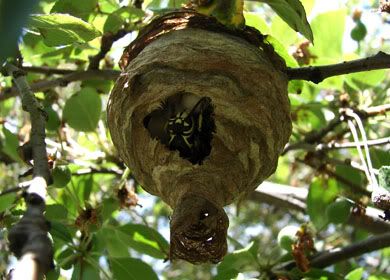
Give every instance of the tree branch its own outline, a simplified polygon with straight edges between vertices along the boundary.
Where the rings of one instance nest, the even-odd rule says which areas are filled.
[[[330,77],[357,72],[368,71],[379,69],[383,69],[390,68],[390,55],[380,51],[376,55],[369,57],[361,59],[330,65],[322,66],[313,66],[298,68],[287,68],[285,71],[290,81],[291,80],[305,80],[310,81],[317,84],[321,82],[325,79]]]
[[[100,62],[106,55],[110,50],[114,42],[125,36],[127,33],[132,32],[124,29],[120,29],[115,33],[114,34],[110,32],[104,34],[101,39],[101,44],[100,51],[89,59],[90,63],[88,67],[88,70],[95,70],[99,69],[99,66]]]
[[[266,181],[261,184],[257,189],[248,196],[248,199],[260,203],[267,203],[283,209],[287,211],[290,210],[298,211],[302,213],[306,213],[306,201],[308,193],[307,188],[300,187],[300,188],[278,184]],[[384,212],[372,207],[367,207],[364,214],[351,214],[347,223],[355,227],[361,228],[375,234],[386,233],[390,231],[390,223],[387,223],[378,217]]]
[[[314,151],[327,150],[326,147],[332,144],[325,144],[313,145],[322,141],[325,136],[335,128],[342,123],[342,117],[340,114],[330,121],[326,126],[321,129],[317,131],[313,131],[304,136],[304,138],[300,141],[295,143],[287,144],[282,154],[283,155],[290,151],[295,150],[301,149],[310,151]],[[353,109],[354,112],[359,115],[362,119],[366,119],[370,117],[373,117],[378,115],[385,114],[390,111],[390,104],[382,104],[384,105],[375,106],[367,108],[363,110]],[[379,145],[378,142],[374,142],[376,146]],[[344,109],[340,110],[341,115]],[[370,140],[373,141],[380,141],[378,140]],[[344,148],[343,146],[339,148]]]
[[[18,265],[18,269],[23,271],[16,271],[13,279],[38,279],[40,275],[45,273],[53,266],[53,251],[51,242],[47,235],[49,228],[46,220],[43,214],[45,207],[45,198],[47,190],[47,183],[50,179],[50,174],[47,157],[45,139],[45,116],[41,106],[35,97],[26,80],[26,72],[11,64],[6,64],[4,68],[8,74],[12,77],[17,89],[20,94],[22,103],[22,108],[30,114],[31,127],[30,142],[32,147],[33,169],[33,178],[25,198],[27,209],[20,221],[10,229],[8,237],[10,243],[9,247],[16,257],[20,259],[25,266],[27,261],[31,261],[28,267],[35,267],[36,274],[30,275],[24,274],[24,266]]]
[[[38,73],[49,75],[59,75],[70,74],[76,72],[75,70],[67,69],[54,68],[43,66],[22,66],[22,69],[27,72]]]
[[[313,258],[310,262],[312,267],[322,268],[327,267],[336,263],[374,251],[378,250],[383,248],[390,247],[390,231],[376,236],[371,237],[365,240],[357,242],[353,244],[346,246],[342,248],[338,248],[325,252],[321,253]]]
[[[84,71],[74,71],[59,78],[50,80],[44,80],[31,84],[30,89],[34,92],[44,91],[51,88],[59,86],[67,86],[71,82],[86,80],[114,80],[119,77],[121,71],[113,70],[88,70]],[[18,93],[17,88],[13,87],[9,88],[3,90],[0,94],[0,101],[2,101],[12,97],[15,97]]]

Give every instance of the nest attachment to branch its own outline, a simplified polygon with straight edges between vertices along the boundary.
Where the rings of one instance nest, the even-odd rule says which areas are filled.
[[[134,175],[147,191],[160,197],[172,207],[170,259],[180,258],[195,263],[220,261],[226,252],[227,217],[222,207],[232,202],[239,197],[252,191],[276,170],[278,158],[291,133],[291,123],[287,90],[287,78],[283,72],[285,64],[269,45],[263,42],[264,36],[248,27],[243,30],[228,29],[211,18],[187,11],[172,13],[153,21],[125,51],[121,61],[122,73],[111,94],[108,106],[108,123],[114,144],[123,160],[131,169]]]

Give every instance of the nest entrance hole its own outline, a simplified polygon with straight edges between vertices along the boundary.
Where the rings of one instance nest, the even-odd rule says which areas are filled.
[[[214,108],[210,97],[200,97],[194,94],[185,92],[180,92],[169,97],[161,103],[159,107],[146,116],[143,121],[145,127],[149,132],[152,138],[157,139],[170,150],[175,151],[179,151],[179,155],[193,164],[200,164],[210,155],[212,138],[215,131]]]

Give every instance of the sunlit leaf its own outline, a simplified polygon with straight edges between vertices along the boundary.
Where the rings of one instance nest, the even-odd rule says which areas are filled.
[[[80,1],[68,0],[58,0],[52,8],[50,12],[51,14],[55,13],[59,13],[68,14],[87,20],[88,19],[88,15],[96,8],[98,1],[99,0],[84,0]]]
[[[159,259],[165,259],[169,250],[169,245],[163,236],[154,229],[140,224],[126,224],[118,229],[132,238],[131,246],[133,249],[141,253],[143,253]]]
[[[0,213],[8,209],[14,203],[16,198],[16,194],[14,193],[9,193],[0,196]]]
[[[299,0],[258,0],[267,4],[287,23],[291,28],[305,36],[309,40],[313,43],[313,33],[307,20],[305,10],[302,4]]]
[[[341,62],[342,54],[342,44],[345,26],[346,10],[339,10],[337,11],[333,11],[320,14],[311,21],[311,25],[314,35],[316,39],[315,44],[310,50],[319,58],[327,57],[332,58],[334,64],[336,62]],[[329,28],[329,23],[332,23],[332,28]],[[320,64],[319,60],[317,60],[317,64]]]
[[[142,10],[132,7],[122,7],[112,13],[108,16],[103,28],[104,33],[109,32],[115,33],[126,25],[129,25],[145,16],[145,14]]]
[[[2,131],[4,136],[4,140],[0,147],[2,151],[15,161],[20,161],[21,160],[17,151],[17,150],[19,146],[19,142],[18,137],[6,128],[4,125]]]
[[[269,33],[269,28],[266,22],[262,16],[258,13],[252,13],[246,12],[244,13],[245,19],[245,24],[253,27],[260,31],[261,33],[265,34]]]
[[[76,17],[66,14],[54,14],[46,15],[42,14],[40,15],[32,15],[30,18],[30,26],[37,29],[40,33],[43,38],[44,42],[49,46],[58,46],[71,44],[77,42],[87,42],[101,35],[99,31],[95,27],[88,23]]]
[[[346,275],[344,279],[347,280],[361,280],[363,275],[363,270],[364,272],[363,268],[360,267],[350,272]]]

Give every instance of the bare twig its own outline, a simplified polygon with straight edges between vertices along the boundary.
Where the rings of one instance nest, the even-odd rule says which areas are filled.
[[[369,238],[344,247],[340,249],[340,248],[321,253],[313,258],[311,261],[311,266],[321,268],[327,267],[338,262],[362,255],[370,252],[378,250],[383,248],[390,247],[390,232],[389,232],[378,235]]]
[[[316,151],[327,150],[326,147],[330,144],[326,144],[314,145],[320,143],[325,136],[330,132],[334,130],[337,126],[341,124],[345,108],[340,110],[341,115],[337,116],[329,122],[326,126],[319,130],[309,133],[300,141],[295,143],[287,144],[282,154],[283,155],[290,151],[295,150],[301,150]],[[380,115],[384,115],[390,111],[390,104],[382,104],[384,105],[375,106],[362,110],[354,109],[354,113],[355,112],[363,119]],[[372,142],[376,144],[374,145],[379,145],[378,142]],[[378,140],[371,140],[374,141],[380,141]]]
[[[300,149],[304,146],[301,145],[307,146],[311,144],[317,143],[321,141],[323,137],[324,137],[341,123],[340,117],[335,117],[334,119],[329,122],[327,126],[317,131],[313,131],[313,132],[307,134],[302,141],[296,142],[298,143],[287,144],[282,154],[283,155],[292,150]]]
[[[305,80],[310,81],[317,84],[327,78],[340,75],[358,72],[390,68],[390,55],[380,51],[376,55],[369,57],[361,59],[331,65],[321,66],[314,66],[298,68],[287,68],[285,72],[290,80]]]
[[[295,161],[303,163],[318,171],[331,177],[342,183],[351,189],[357,194],[368,196],[371,196],[371,192],[368,191],[360,186],[349,179],[344,177],[339,174],[336,173],[331,169],[327,166],[326,162],[324,162],[324,157],[318,156],[317,154],[313,153],[309,153],[305,158],[304,160],[300,159],[298,159]]]
[[[25,187],[19,186],[11,188],[1,191],[0,196],[3,196],[7,194],[20,192],[25,190],[27,189],[26,185]]]
[[[90,63],[88,67],[88,70],[94,70],[99,69],[99,64],[100,62],[106,55],[110,50],[114,42],[125,36],[128,33],[132,31],[130,31],[125,29],[121,29],[114,33],[114,34],[110,32],[104,34],[101,39],[101,47],[99,52],[95,55],[89,58],[90,62]]]
[[[61,75],[68,74],[76,72],[75,70],[67,69],[54,68],[43,66],[38,66],[40,67],[34,66],[24,66],[21,68],[27,72],[38,73],[49,75]]]
[[[331,143],[324,144],[320,144],[315,147],[314,150],[321,150],[342,149],[356,148],[356,146],[364,146],[364,142],[356,142],[358,143],[353,142],[339,143],[333,142],[329,142]],[[386,138],[382,138],[373,140],[368,140],[366,144],[368,145],[366,146],[376,146],[390,144],[390,137],[384,137]]]
[[[83,169],[80,169],[76,171],[78,172],[72,173],[72,176],[80,176],[92,174],[112,174],[117,176],[121,176],[122,174],[123,173],[119,171],[114,169],[103,168],[99,169],[91,168],[87,168]]]
[[[94,80],[92,79],[101,80],[114,80],[120,75],[120,71],[112,70],[89,70],[85,71],[79,71],[68,74],[56,79],[48,80],[44,80],[31,84],[30,89],[34,92],[44,91],[51,88],[59,86],[67,86],[71,82],[86,80]],[[12,87],[13,88],[8,88],[3,90],[0,94],[0,101],[5,100],[9,98],[17,96],[18,92],[16,88]]]

